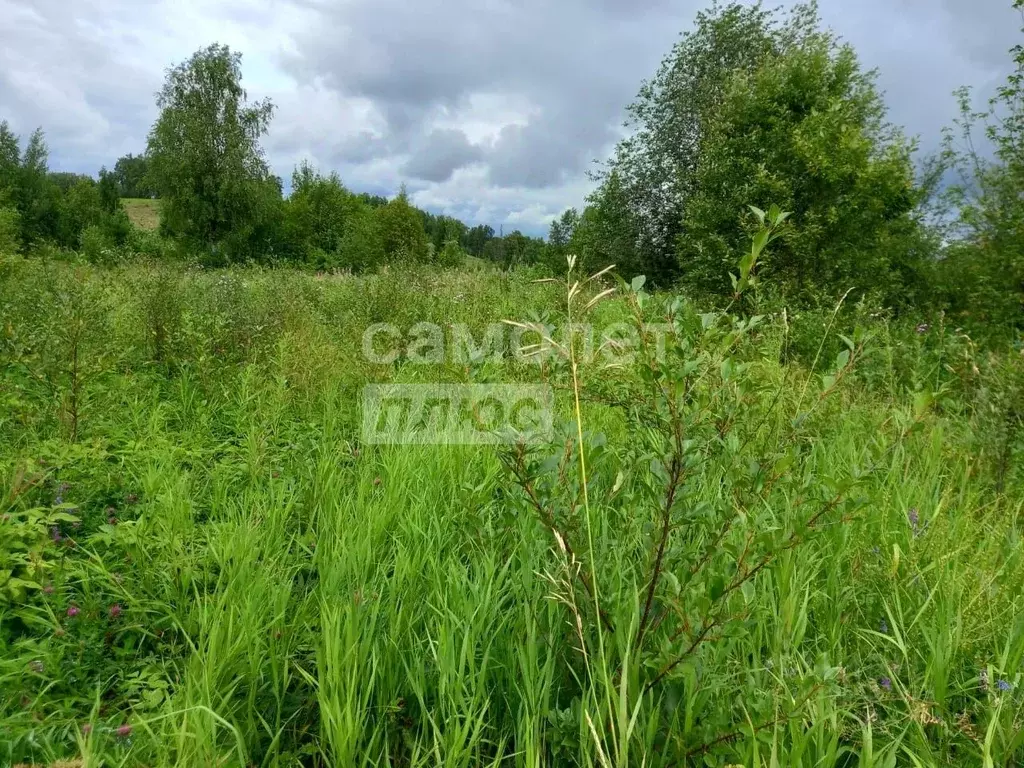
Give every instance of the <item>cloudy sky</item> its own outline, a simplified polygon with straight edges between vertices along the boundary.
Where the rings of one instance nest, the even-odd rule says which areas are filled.
[[[350,188],[391,195],[404,180],[417,205],[475,222],[540,233],[563,208],[580,204],[590,188],[585,172],[596,159],[606,158],[622,129],[623,109],[706,0],[244,0],[0,0],[0,114],[22,135],[42,125],[51,150],[51,168],[92,173],[126,153],[143,151],[164,69],[214,41],[243,52],[244,81],[251,97],[269,96],[278,107],[265,147],[274,171],[287,179],[295,163],[306,157],[323,170],[337,170]],[[955,110],[951,90],[964,83],[989,94],[1009,71],[1008,49],[1021,39],[1021,20],[1008,0],[820,0],[822,19],[857,48],[865,65],[878,68],[892,118],[932,149]]]

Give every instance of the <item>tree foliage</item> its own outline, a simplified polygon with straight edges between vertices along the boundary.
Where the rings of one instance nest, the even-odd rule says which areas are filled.
[[[149,164],[145,155],[137,155],[129,154],[118,159],[115,164],[112,173],[121,197],[136,198],[148,198],[156,196],[156,192],[149,180]]]
[[[643,84],[628,112],[632,135],[620,143],[603,179],[608,184],[614,171],[617,188],[613,194],[625,201],[638,241],[637,255],[643,260],[639,266],[649,277],[666,283],[676,276],[675,250],[687,201],[694,192],[696,171],[707,127],[722,99],[730,77],[737,71],[752,71],[768,56],[778,53],[784,35],[773,26],[774,16],[759,5],[747,6],[734,3],[722,8],[716,6],[697,15],[693,31],[686,33],[664,60],[653,79]]]
[[[8,251],[28,249],[35,245],[48,242],[71,249],[79,249],[83,232],[90,227],[95,228],[94,242],[102,241],[112,246],[122,244],[131,228],[121,208],[119,198],[103,170],[100,183],[86,175],[67,172],[51,173],[48,168],[48,151],[42,130],[33,131],[23,151],[18,137],[4,120],[0,125],[0,208],[3,212],[0,239],[0,249]]]
[[[720,103],[705,128],[677,243],[678,269],[685,283],[710,293],[729,293],[729,270],[759,224],[746,207],[749,202],[767,208],[772,202],[795,214],[762,273],[775,288],[798,298],[849,290],[890,290],[887,303],[898,304],[905,296],[906,285],[914,285],[927,250],[913,214],[921,197],[915,183],[911,144],[884,123],[885,108],[870,75],[861,71],[852,47],[839,45],[829,32],[800,35],[793,44],[752,71],[736,70],[727,81]]]
[[[259,141],[267,131],[274,107],[267,99],[250,104],[241,83],[241,54],[216,44],[195,53],[189,60],[169,70],[157,100],[160,114],[150,132],[148,142],[149,177],[162,200],[161,214],[164,231],[215,253],[215,260],[238,261],[265,253],[269,241],[267,231],[280,210],[280,184],[270,175]]]
[[[421,215],[411,206],[404,186],[397,196],[386,205],[375,211],[385,257],[391,261],[406,261],[424,263],[429,259],[428,242]]]
[[[1024,46],[1019,44],[1010,50],[1014,69],[983,111],[972,111],[970,104],[971,92],[967,89],[959,90],[960,116],[947,133],[944,154],[945,166],[957,172],[957,181],[947,190],[947,199],[957,212],[952,242],[939,265],[940,282],[951,308],[974,325],[1024,328]],[[986,141],[993,152],[987,156],[977,149]],[[1016,0],[1014,7],[1024,12],[1024,0]]]

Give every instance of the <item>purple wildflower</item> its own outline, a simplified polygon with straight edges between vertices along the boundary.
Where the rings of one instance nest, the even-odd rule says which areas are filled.
[[[1011,683],[1004,679],[997,680],[996,688],[1001,692],[1007,692],[1011,691],[1013,687]]]
[[[116,735],[120,738],[126,738],[130,736],[132,732],[132,726],[128,724],[123,724],[116,729]]]
[[[66,613],[69,618],[73,618],[80,614],[80,608],[73,604],[69,606]]]
[[[51,537],[54,542],[57,543],[61,542],[63,537],[60,530],[58,526],[52,526],[51,531]]]
[[[879,681],[879,686],[887,691],[891,691],[892,685],[892,680],[888,677],[882,677]]]
[[[70,488],[69,484],[65,482],[61,482],[58,487],[54,499],[54,505],[59,505],[64,503],[64,495]]]
[[[108,612],[109,615],[112,620],[115,620],[119,618],[122,612],[122,608],[120,604],[115,603],[109,607]]]
[[[916,507],[911,507],[908,511],[907,515],[908,521],[913,529],[916,531],[918,527],[919,523],[919,515],[918,511]]]

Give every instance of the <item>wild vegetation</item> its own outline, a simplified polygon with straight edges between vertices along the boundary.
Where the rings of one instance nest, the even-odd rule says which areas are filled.
[[[348,190],[336,174],[300,165],[286,195],[259,148],[274,107],[246,96],[238,53],[214,45],[169,71],[145,154],[123,158],[97,179],[49,172],[41,131],[24,143],[0,123],[0,761],[91,765],[378,766],[579,765],[1008,766],[1024,762],[1024,380],[1021,170],[1023,49],[1011,51],[1015,70],[986,112],[972,112],[968,93],[940,156],[921,163],[912,143],[885,122],[884,103],[851,49],[821,28],[813,6],[786,14],[733,4],[702,13],[631,107],[634,131],[608,162],[585,209],[565,211],[544,241],[417,210],[403,188],[390,200]],[[363,439],[366,384],[549,385],[554,428],[545,438],[486,445],[378,445]],[[393,356],[378,356],[365,333],[384,324]]]

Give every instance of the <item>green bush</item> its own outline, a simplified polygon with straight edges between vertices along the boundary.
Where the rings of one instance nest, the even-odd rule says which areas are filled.
[[[12,207],[0,207],[0,253],[9,254],[17,253],[20,249],[20,217],[16,209]]]

